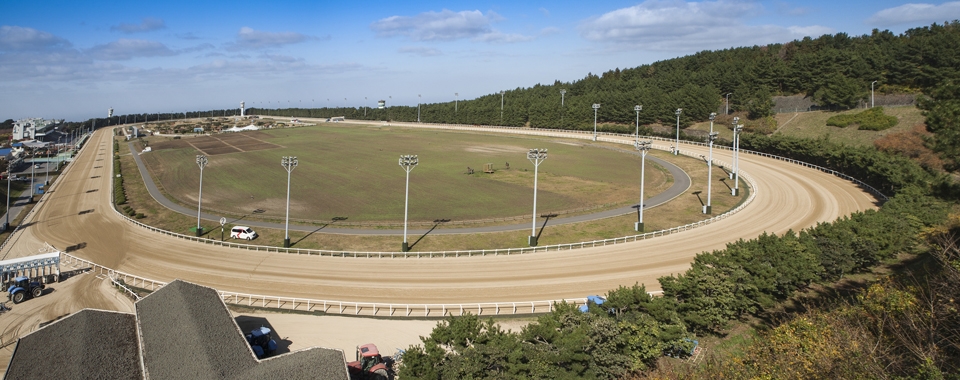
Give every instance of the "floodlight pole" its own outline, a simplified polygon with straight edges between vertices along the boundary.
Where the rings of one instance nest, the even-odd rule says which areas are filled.
[[[368,97],[364,97],[365,101],[364,106],[364,119],[366,116],[366,114],[368,106]]]
[[[682,112],[682,108],[678,108],[675,112],[675,113],[677,117],[677,125],[676,140],[674,148],[674,155],[678,155],[679,153],[679,143],[680,121],[680,116]]]
[[[717,136],[717,133],[713,131],[713,123],[717,113],[711,113],[709,117],[710,119],[710,132],[708,136],[709,142],[709,147],[708,170],[708,178],[707,203],[703,207],[703,214],[712,214],[712,205],[711,201],[712,197],[712,150],[713,144]]]
[[[564,97],[566,92],[568,92],[564,89],[562,89],[560,90],[561,96],[561,126],[563,121],[564,115]]]
[[[871,84],[871,107],[872,109],[875,105],[874,100],[874,86],[877,81],[873,81]]]
[[[3,227],[3,231],[6,231],[9,226],[10,210],[10,197],[11,185],[12,167],[8,161],[8,166],[7,170],[8,176],[7,187],[6,214],[5,221]]]
[[[458,98],[459,94],[457,93],[455,93],[455,99],[456,97],[455,104],[455,113],[459,112],[458,111]]]
[[[638,221],[635,225],[635,231],[639,232],[643,232],[644,229],[643,216],[645,177],[645,158],[652,144],[652,141],[643,141],[635,140],[635,147],[641,154],[642,159],[641,162],[641,171],[640,194],[640,201],[638,205]]]
[[[737,124],[739,120],[738,118],[734,118],[734,125],[733,129],[734,137],[734,168],[733,173],[734,187],[732,190],[732,196],[739,196],[739,148],[740,138],[739,136],[742,130],[743,126],[742,124]]]
[[[418,155],[401,155],[399,161],[399,165],[403,168],[406,173],[405,201],[404,216],[404,229],[402,246],[401,248],[402,252],[408,252],[409,250],[408,242],[407,238],[408,216],[409,186],[410,173],[418,164]]]
[[[637,105],[633,108],[636,112],[636,129],[635,138],[638,139],[639,137],[639,113],[642,109],[642,105]]]
[[[536,231],[536,225],[537,215],[536,211],[537,201],[538,167],[547,157],[547,149],[530,149],[528,152],[527,157],[535,167],[534,196],[532,220],[532,230],[531,235],[528,239],[528,242],[531,247],[537,246],[537,241],[538,239]]]
[[[30,198],[29,203],[33,203],[34,199],[35,191],[35,186],[34,182],[35,174],[35,170],[36,162],[35,164],[36,153],[34,150],[32,153],[33,160],[31,160],[31,181]]]
[[[418,94],[418,99],[417,118],[417,122],[420,123],[421,121],[420,117],[420,113],[422,98],[421,94]]]
[[[290,193],[290,184],[291,174],[298,164],[298,160],[296,156],[282,156],[281,164],[288,173],[287,190],[286,211],[285,230],[284,248],[290,248],[289,227],[289,215]]]
[[[201,219],[202,191],[202,186],[203,170],[208,162],[208,158],[204,155],[196,155],[196,162],[200,169],[200,181],[198,199],[197,225],[196,230],[196,236],[198,237],[202,236],[202,228],[200,224]]]
[[[600,109],[600,104],[596,103],[592,105],[592,107],[595,111],[594,130],[593,141],[597,141],[597,114],[599,107]]]
[[[726,101],[725,102],[725,115],[729,115],[729,95],[733,94],[732,93],[729,93],[725,94],[725,96]]]

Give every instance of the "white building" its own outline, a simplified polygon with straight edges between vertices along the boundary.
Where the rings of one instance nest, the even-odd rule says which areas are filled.
[[[13,129],[13,140],[30,140],[41,139],[49,131],[58,125],[64,122],[64,119],[45,120],[41,118],[29,118],[15,121]]]

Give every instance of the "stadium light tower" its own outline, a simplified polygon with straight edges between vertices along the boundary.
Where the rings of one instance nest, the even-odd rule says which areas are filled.
[[[541,163],[547,158],[547,149],[530,149],[528,152],[527,157],[535,167],[534,196],[533,202],[532,227],[531,235],[528,240],[529,245],[533,247],[537,246],[537,241],[538,239],[536,231],[536,225],[537,215],[536,211],[537,201],[537,190],[538,168]]]
[[[739,194],[739,136],[742,130],[743,126],[742,124],[738,124],[740,118],[736,117],[734,119],[733,134],[734,132],[734,150],[733,154],[734,162],[734,169],[732,174],[734,182],[734,187],[732,190],[732,196],[738,196]]]
[[[680,116],[682,112],[682,108],[678,108],[675,112],[677,119],[677,125],[676,140],[674,148],[674,155],[678,155],[679,153],[679,143],[680,121]]]
[[[598,103],[591,105],[595,112],[594,129],[593,141],[597,141],[597,114],[599,107],[600,109],[600,104]]]
[[[710,119],[710,132],[708,136],[709,142],[709,147],[708,170],[708,179],[707,202],[703,209],[704,214],[712,214],[712,205],[711,201],[712,197],[712,148],[717,135],[717,133],[713,131],[713,123],[717,113],[711,113],[709,117]]]
[[[563,124],[564,112],[564,98],[566,91],[567,93],[566,89],[562,89],[560,90],[561,96],[561,125]]]
[[[725,102],[725,115],[729,115],[729,95],[733,94],[732,93],[729,93],[725,94],[725,96],[726,101]]]
[[[196,155],[196,162],[200,169],[200,181],[198,199],[197,225],[196,230],[196,236],[198,237],[202,236],[202,228],[200,224],[201,209],[202,201],[202,186],[203,170],[208,162],[208,158],[204,155]]]
[[[877,82],[876,80],[871,82],[871,108],[873,108],[875,104],[874,101],[874,86]]]
[[[418,164],[418,155],[401,155],[399,161],[399,165],[403,168],[406,173],[405,200],[404,217],[404,227],[403,240],[401,250],[405,252],[409,251],[407,236],[408,216],[409,186],[410,173]]]
[[[633,108],[636,112],[636,129],[635,138],[638,139],[639,137],[639,113],[642,109],[642,105],[637,105]]]
[[[298,164],[298,160],[296,156],[282,156],[281,164],[288,173],[287,190],[286,208],[285,231],[284,248],[290,248],[289,227],[289,215],[290,193],[290,182],[291,174]]]
[[[459,112],[458,111],[458,100],[459,94],[455,92],[455,113]]]
[[[644,228],[643,217],[644,196],[645,164],[645,158],[652,145],[652,141],[643,141],[635,140],[635,147],[641,154],[642,159],[641,162],[641,171],[640,194],[640,202],[637,206],[638,210],[638,221],[635,225],[635,231],[639,232],[643,232]]]
[[[417,122],[420,123],[421,121],[420,117],[420,113],[422,98],[421,94],[418,94],[418,102],[417,113]]]

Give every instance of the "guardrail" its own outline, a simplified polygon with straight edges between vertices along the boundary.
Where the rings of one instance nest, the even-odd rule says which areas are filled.
[[[433,304],[404,304],[344,301],[262,295],[217,290],[222,300],[228,304],[251,307],[284,310],[360,316],[403,317],[428,317],[439,318],[453,315],[460,316],[468,313],[478,315],[513,315],[547,313],[553,311],[556,304],[565,303],[577,306],[586,304],[587,298],[508,302]],[[120,285],[120,280],[124,284],[143,289],[154,291],[164,286],[166,282],[153,280],[113,269],[62,252],[61,264],[80,268],[89,268],[91,272],[109,277],[113,283]],[[134,297],[139,298],[133,291],[123,286],[126,292],[132,293]],[[661,294],[661,291],[650,292],[651,295]]]
[[[186,240],[212,245],[266,252],[312,255],[334,257],[371,258],[405,258],[412,257],[421,258],[475,256],[494,256],[577,249],[626,243],[685,231],[722,220],[740,211],[754,200],[758,191],[757,185],[749,175],[740,170],[740,178],[750,185],[749,197],[737,207],[715,217],[693,223],[664,230],[615,238],[533,247],[469,250],[413,252],[360,251],[325,250],[275,247],[228,242],[182,234],[157,228],[135,220],[117,210],[114,203],[113,209],[116,214],[128,222],[151,231]],[[544,132],[533,133],[533,135],[556,137],[569,137],[558,131]],[[601,141],[623,144],[630,142],[622,139],[602,138]],[[697,158],[692,153],[680,151],[681,154]],[[485,130],[490,128],[461,127],[467,129]],[[654,149],[669,150],[665,147],[653,145]],[[630,135],[608,134],[619,137],[631,137]],[[514,129],[520,132],[525,132],[516,128],[498,127],[502,129]]]

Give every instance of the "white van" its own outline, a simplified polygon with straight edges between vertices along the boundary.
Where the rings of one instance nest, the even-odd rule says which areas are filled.
[[[254,239],[258,237],[257,233],[249,227],[243,226],[235,226],[231,229],[231,233],[230,237],[234,239],[243,239],[250,240]]]

